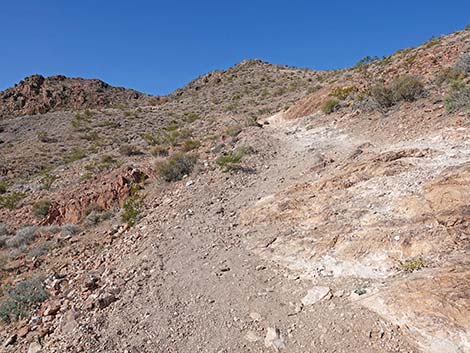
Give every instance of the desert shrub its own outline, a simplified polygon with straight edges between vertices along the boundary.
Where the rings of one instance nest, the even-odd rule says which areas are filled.
[[[326,113],[324,114],[329,114],[335,111],[340,107],[340,101],[334,98],[331,98],[326,101],[326,102],[325,101],[321,107],[322,112]]]
[[[131,227],[135,225],[139,219],[144,200],[144,196],[138,194],[134,191],[131,195],[125,202],[123,206],[123,210],[121,214],[121,220]]]
[[[464,108],[466,109],[470,109],[470,85],[465,85],[461,83],[457,83],[453,85],[451,92],[445,99],[445,107],[448,112],[453,112],[460,109]]]
[[[42,199],[37,202],[33,205],[33,214],[37,217],[39,218],[43,218],[47,216],[49,212],[51,205],[51,201],[46,199]]]
[[[338,87],[332,90],[329,94],[329,96],[339,98],[337,99],[343,100],[347,98],[351,95],[357,92],[358,92],[358,88],[355,86],[348,86],[344,87]]]
[[[27,255],[28,257],[33,258],[33,257],[37,258],[46,254],[57,246],[57,242],[55,241],[46,241],[34,247]]]
[[[43,131],[41,131],[37,133],[37,137],[40,142],[46,143],[50,142],[50,139],[47,132]]]
[[[45,235],[51,235],[59,233],[61,229],[60,226],[56,225],[45,225],[47,226],[42,226],[38,227],[38,232]]]
[[[79,226],[75,224],[66,224],[62,226],[62,234],[66,236],[73,236],[79,233],[81,230]]]
[[[13,287],[6,289],[4,297],[0,302],[0,319],[6,323],[10,323],[19,319],[27,317],[37,306],[48,298],[48,294],[45,289],[40,278],[32,278],[34,279],[25,280],[18,283]]]
[[[364,65],[368,65],[380,59],[376,56],[367,56],[363,58],[354,66],[357,67],[363,67]]]
[[[225,131],[224,134],[232,137],[236,137],[239,133],[240,134],[242,130],[240,126],[238,125],[228,127]]]
[[[182,145],[182,149],[184,152],[188,152],[192,150],[197,149],[201,144],[198,140],[192,139],[188,139],[184,141]]]
[[[125,145],[120,146],[119,151],[122,155],[129,156],[133,156],[142,154],[141,150],[136,146],[127,144]]]
[[[52,185],[58,178],[58,177],[52,174],[48,171],[47,171],[43,173],[42,174],[40,181],[41,185],[44,190],[50,190],[50,189]]]
[[[193,122],[200,119],[200,117],[197,113],[193,112],[188,112],[184,114],[184,120],[189,123]]]
[[[417,258],[415,259],[407,260],[401,263],[400,262],[400,267],[405,271],[409,272],[413,272],[421,269],[426,266],[426,261],[421,258]]]
[[[71,163],[82,159],[86,157],[87,155],[87,153],[83,150],[79,148],[73,148],[70,153],[66,155],[63,159],[65,163]]]
[[[0,194],[3,194],[7,192],[7,183],[5,181],[1,180],[0,181]]]
[[[158,161],[155,166],[157,174],[164,180],[168,182],[177,181],[181,179],[186,175],[189,175],[192,171],[197,161],[197,156],[183,153],[175,153],[166,160],[162,161]]]
[[[3,223],[0,223],[0,236],[4,236],[9,234],[9,230],[7,225]]]
[[[95,211],[91,211],[91,212],[87,214],[84,220],[84,223],[89,226],[93,226],[98,224],[101,220],[100,213]]]
[[[461,70],[454,67],[448,67],[444,69],[437,75],[436,79],[436,83],[437,85],[441,85],[444,83],[452,83],[461,81],[465,76],[465,72]]]
[[[431,48],[432,47],[436,45],[440,42],[440,38],[435,38],[437,37],[433,36],[423,45],[425,49]]]
[[[241,161],[245,155],[253,153],[254,151],[252,147],[242,147],[234,150],[233,152],[222,155],[217,158],[216,163],[219,167],[226,171],[230,170],[239,169],[239,165]]]
[[[455,65],[455,69],[462,71],[466,73],[470,73],[470,53],[465,53],[460,57]]]
[[[416,76],[410,75],[404,75],[396,78],[388,85],[384,85],[383,83],[379,83],[371,87],[366,93],[367,96],[362,101],[367,102],[369,98],[373,100],[379,108],[388,108],[402,101],[412,102],[423,96],[425,92],[424,85],[421,80],[421,79]],[[372,108],[373,104],[370,105]]]
[[[404,101],[408,102],[412,102],[423,96],[424,92],[424,85],[420,78],[416,76],[412,75],[404,75],[399,77],[398,77],[392,81],[391,86],[392,93],[394,102]]]
[[[9,192],[11,193],[0,194],[0,208],[6,208],[11,210],[16,209],[19,203],[22,199],[26,197],[27,196],[23,193],[19,192]]]
[[[30,243],[36,238],[37,232],[37,227],[35,226],[26,226],[17,230],[14,236],[9,237],[6,241],[6,246],[10,248],[19,248],[27,246]]]
[[[155,146],[150,149],[150,154],[155,157],[165,157],[169,155],[169,148],[164,146],[158,145],[159,146]]]

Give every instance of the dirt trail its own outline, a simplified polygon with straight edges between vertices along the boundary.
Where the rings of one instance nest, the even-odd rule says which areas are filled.
[[[253,253],[249,248],[253,230],[239,223],[240,212],[279,189],[295,183],[316,162],[308,148],[301,148],[293,141],[300,136],[283,126],[254,129],[247,137],[259,152],[256,156],[256,174],[221,175],[216,171],[205,171],[166,191],[164,199],[160,199],[160,193],[150,194],[149,198],[155,197],[147,216],[136,228],[116,242],[122,251],[113,250],[103,254],[107,269],[101,276],[110,287],[122,287],[116,302],[104,309],[78,318],[79,327],[68,333],[66,328],[54,334],[48,344],[50,351],[125,352],[268,352],[279,350],[289,352],[415,352],[399,328],[384,321],[375,314],[351,301],[348,292],[334,291],[337,286],[330,277],[315,283]],[[302,297],[314,286],[327,286],[332,290],[320,302],[302,305]],[[345,280],[353,290],[359,285],[355,279],[341,280],[343,288]],[[268,233],[266,247],[275,240]],[[343,154],[339,147],[335,152]],[[342,145],[346,150],[349,142]]]

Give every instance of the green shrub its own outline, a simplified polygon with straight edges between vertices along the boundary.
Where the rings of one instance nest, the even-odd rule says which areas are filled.
[[[141,210],[144,200],[144,196],[141,196],[134,192],[125,202],[123,206],[123,211],[121,215],[121,220],[131,227],[135,225],[139,219]]]
[[[0,181],[0,195],[6,193],[7,191],[7,183],[5,181],[1,180]]]
[[[355,86],[347,86],[345,87],[338,87],[332,90],[329,94],[329,96],[339,98],[337,99],[344,100],[354,93],[358,92],[358,88]]]
[[[52,184],[59,178],[56,176],[49,173],[51,172],[47,171],[43,173],[42,172],[42,176],[40,180],[41,185],[44,190],[50,190]]]
[[[87,155],[87,153],[83,150],[79,148],[73,148],[70,153],[66,156],[64,158],[64,162],[69,163],[71,163],[82,159],[86,157]]]
[[[184,120],[189,123],[193,122],[200,119],[200,117],[197,113],[193,112],[188,112],[184,114]]]
[[[201,144],[198,140],[192,139],[188,139],[184,141],[182,145],[182,149],[184,152],[188,152],[195,149],[199,148]]]
[[[388,87],[381,83],[378,84],[370,88],[369,93],[370,97],[381,107],[386,108],[393,106],[394,102],[393,94],[392,90]]]
[[[50,200],[42,199],[44,200],[40,200],[33,205],[33,214],[37,217],[42,219],[48,215],[51,206],[51,202]]]
[[[406,101],[407,102],[412,102],[423,96],[424,92],[424,85],[422,81],[417,77],[413,75],[405,75],[398,77],[392,81],[391,86],[393,97],[394,102]]]
[[[334,98],[330,98],[322,105],[321,109],[323,113],[328,114],[332,113],[340,108],[340,101]]]
[[[245,155],[253,153],[253,149],[250,147],[242,147],[234,150],[233,152],[219,156],[216,161],[216,164],[221,168],[226,171],[230,170],[239,169],[239,165],[241,161]]]
[[[169,149],[168,147],[157,145],[159,146],[154,146],[154,147],[150,149],[150,154],[155,157],[165,157],[169,155]]]
[[[448,112],[453,112],[463,108],[470,109],[470,86],[462,84],[454,84],[451,92],[445,99],[445,107]]]
[[[6,208],[11,210],[16,209],[19,203],[22,199],[26,197],[27,196],[23,193],[19,192],[12,192],[8,193],[2,194],[0,196],[0,208]]]
[[[444,68],[438,75],[436,78],[436,83],[437,85],[441,85],[444,83],[449,83],[451,84],[455,82],[460,82],[465,76],[465,72],[461,70],[454,67],[447,67],[449,68]]]
[[[426,262],[421,258],[417,258],[412,260],[407,260],[401,263],[400,266],[403,270],[409,272],[413,272],[421,269],[426,266]]]
[[[177,181],[181,179],[186,175],[189,175],[192,171],[197,161],[197,157],[195,155],[191,155],[183,153],[175,153],[166,160],[162,161],[158,161],[155,166],[157,174],[164,180],[168,182]]]
[[[225,135],[232,136],[230,137],[235,137],[239,134],[240,134],[242,130],[240,126],[238,125],[228,127],[225,131]]]
[[[133,156],[142,154],[142,153],[138,147],[134,145],[131,145],[128,144],[120,146],[119,151],[122,155],[129,156]]]
[[[40,278],[32,278],[34,279],[25,280],[18,283],[13,287],[6,289],[4,297],[0,302],[0,319],[7,324],[20,319],[25,318],[31,314],[31,313],[37,306],[48,298],[48,294],[45,289]]]

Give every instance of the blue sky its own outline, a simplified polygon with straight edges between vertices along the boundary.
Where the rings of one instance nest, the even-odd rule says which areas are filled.
[[[52,0],[4,0],[0,5],[0,90],[7,88],[27,75],[38,73],[45,75],[62,74],[69,76],[101,79],[113,85],[128,87],[152,94],[167,94],[207,71],[226,68],[244,59],[257,58],[274,63],[319,69],[329,69],[350,66],[366,55],[386,56],[398,49],[418,45],[431,37],[463,29],[470,20],[470,1],[405,0],[383,1],[377,0],[281,1],[269,0],[208,1],[82,0],[78,1]]]

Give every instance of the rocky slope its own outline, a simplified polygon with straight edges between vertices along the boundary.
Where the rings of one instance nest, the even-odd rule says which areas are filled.
[[[33,352],[270,352],[470,352],[469,224],[470,116],[470,31],[461,31],[347,70],[319,72],[268,64],[258,60],[245,61],[229,69],[204,75],[155,104],[139,101],[137,108],[102,108],[75,112],[65,111],[3,119],[0,134],[2,192],[0,183],[0,257],[3,298],[0,303],[4,351]],[[186,168],[190,159],[173,159],[181,153],[200,158],[194,168]]]
[[[6,90],[0,93],[0,119],[16,116],[27,115],[42,114],[50,111],[65,110],[79,110],[87,108],[91,108],[122,105],[127,106],[129,105],[134,106],[139,102],[143,102],[148,96],[137,91],[117,87],[113,87],[100,80],[94,79],[70,78],[60,75],[48,77],[44,77],[40,75],[32,75],[21,81],[13,87]]]

